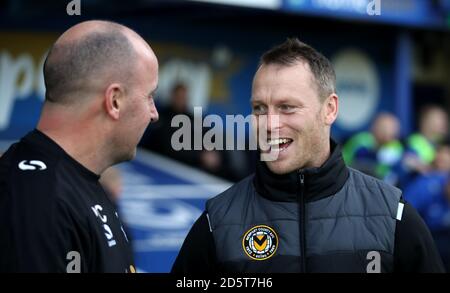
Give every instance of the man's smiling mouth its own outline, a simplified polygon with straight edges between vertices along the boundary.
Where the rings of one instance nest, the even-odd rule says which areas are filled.
[[[269,151],[277,151],[282,152],[288,148],[291,144],[293,141],[293,139],[287,138],[278,138],[276,139],[268,139],[267,144],[268,144],[270,148]]]

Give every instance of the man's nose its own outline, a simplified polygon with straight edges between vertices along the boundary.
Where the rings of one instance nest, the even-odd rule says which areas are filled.
[[[280,119],[279,115],[275,114],[268,114],[267,117],[267,130],[270,132],[274,130],[276,130],[280,128]]]
[[[153,104],[150,111],[151,112],[150,117],[151,118],[150,123],[153,123],[158,121],[159,119],[159,114],[155,104]]]

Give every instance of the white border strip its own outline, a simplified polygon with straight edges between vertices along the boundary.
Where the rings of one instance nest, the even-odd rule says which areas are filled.
[[[213,232],[210,221],[209,215],[207,212],[206,215],[209,227],[210,232]]]
[[[398,206],[397,214],[396,219],[400,221],[401,221],[404,207],[404,203],[402,203],[400,202]]]

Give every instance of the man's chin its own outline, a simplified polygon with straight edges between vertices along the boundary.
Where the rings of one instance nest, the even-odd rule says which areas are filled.
[[[283,162],[277,162],[273,161],[275,162],[266,162],[266,164],[270,171],[275,174],[280,175],[286,174],[291,172],[295,170],[296,169],[291,166],[289,166]]]
[[[133,150],[125,154],[121,154],[123,155],[117,158],[115,164],[116,164],[133,160],[135,157],[137,151],[135,147]]]

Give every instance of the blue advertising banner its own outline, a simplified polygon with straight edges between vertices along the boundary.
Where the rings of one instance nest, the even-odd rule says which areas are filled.
[[[216,114],[224,118],[228,114],[245,116],[251,113],[250,104],[252,78],[257,68],[260,54],[274,44],[286,40],[284,35],[267,35],[267,40],[262,39],[259,32],[254,32],[255,40],[250,45],[240,46],[241,42],[231,43],[225,41],[213,46],[200,43],[195,43],[195,39],[188,41],[181,40],[172,42],[167,41],[151,42],[160,62],[160,80],[156,100],[159,105],[167,103],[170,90],[175,83],[182,82],[187,85],[191,108],[202,107],[204,115]],[[393,44],[395,39],[394,35],[384,34],[381,44],[373,34],[349,33],[317,35],[299,32],[303,40],[313,45],[334,63],[337,75],[337,88],[341,103],[339,118],[333,128],[333,135],[338,139],[347,137],[353,133],[368,127],[375,114],[381,110],[395,111],[394,54]],[[38,33],[0,32],[0,140],[16,140],[35,127],[45,95],[42,68],[46,53],[58,34]],[[210,43],[214,43],[211,30],[203,38],[210,38]],[[233,34],[236,40],[244,39],[245,35]]]
[[[318,16],[321,16],[351,20],[357,20],[416,27],[445,27],[445,18],[439,7],[434,1],[424,0],[354,0],[283,0],[282,6],[282,10]],[[441,6],[445,6],[444,0]]]
[[[448,0],[439,0],[435,1],[425,0],[266,0],[262,1],[248,0],[243,1],[229,0],[191,0],[193,1],[229,5],[240,6],[263,9],[279,10],[314,16],[335,18],[339,18],[347,20],[358,20],[379,23],[383,23],[414,27],[446,27],[446,18],[450,5]]]

